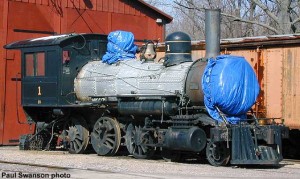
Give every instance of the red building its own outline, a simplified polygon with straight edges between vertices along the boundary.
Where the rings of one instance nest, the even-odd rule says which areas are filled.
[[[133,32],[137,40],[150,39],[164,39],[165,34],[165,25],[172,21],[172,17],[153,7],[141,0],[0,0],[0,91],[0,145],[13,145],[18,144],[19,135],[31,132],[35,128],[26,124],[26,117],[20,104],[21,91],[20,88],[20,71],[21,67],[20,54],[18,51],[8,51],[2,48],[4,44],[19,40],[56,34],[71,33],[94,33],[107,34],[112,31],[117,30],[124,30]]]

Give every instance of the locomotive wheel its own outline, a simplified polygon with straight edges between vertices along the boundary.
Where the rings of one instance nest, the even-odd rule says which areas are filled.
[[[94,149],[98,155],[112,155],[116,154],[120,146],[121,140],[121,132],[119,124],[116,120],[108,117],[102,117],[97,120],[97,121],[94,126],[93,131],[91,135],[91,142]]]
[[[214,166],[224,166],[228,164],[230,157],[230,150],[231,149],[227,148],[226,143],[222,142],[216,142],[210,141],[207,145],[206,152],[206,156],[209,163]]]
[[[66,130],[68,138],[69,146],[69,152],[73,154],[79,154],[84,152],[87,147],[89,139],[89,135],[88,126],[85,120],[82,116],[78,115],[76,116],[71,116],[70,119],[69,123],[67,125],[67,129]]]
[[[125,138],[126,142],[126,146],[128,150],[129,153],[133,155],[134,158],[141,159],[151,158],[153,155],[155,151],[155,149],[156,148],[143,145],[144,144],[152,143],[152,138],[149,133],[148,131],[142,131],[142,130],[141,126],[136,126],[132,124],[129,124],[127,128]]]

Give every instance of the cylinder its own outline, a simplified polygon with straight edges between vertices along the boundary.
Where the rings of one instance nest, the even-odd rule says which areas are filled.
[[[205,12],[205,40],[206,45],[205,50],[206,48],[206,53],[205,57],[208,59],[210,58],[214,58],[220,54],[220,9],[206,9]]]
[[[162,114],[167,115],[173,115],[177,113],[178,107],[176,103],[159,101],[120,101],[118,104],[118,110],[120,114],[125,115],[137,115],[144,116],[151,115],[155,115],[157,116]]]
[[[193,127],[189,129],[177,129],[169,128],[169,129],[166,134],[165,139],[164,146],[170,149],[175,150],[180,150],[198,152],[202,151],[205,147],[207,138],[206,137],[206,133],[201,129],[197,127]]]

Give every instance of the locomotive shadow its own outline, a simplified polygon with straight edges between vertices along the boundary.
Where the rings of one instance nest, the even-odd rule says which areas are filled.
[[[285,167],[286,165],[290,165],[288,164],[279,164],[277,165],[228,165],[228,166],[233,168],[248,169],[263,169],[261,170],[266,169],[279,169]]]

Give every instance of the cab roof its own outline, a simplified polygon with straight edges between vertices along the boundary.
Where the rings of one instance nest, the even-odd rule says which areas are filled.
[[[5,49],[15,49],[30,48],[34,47],[51,46],[58,46],[63,47],[71,43],[75,43],[78,42],[83,43],[87,40],[102,40],[107,41],[107,35],[95,34],[77,34],[73,33],[71,34],[63,34],[51,36],[42,37],[38,38],[28,39],[11,43],[4,46]]]

